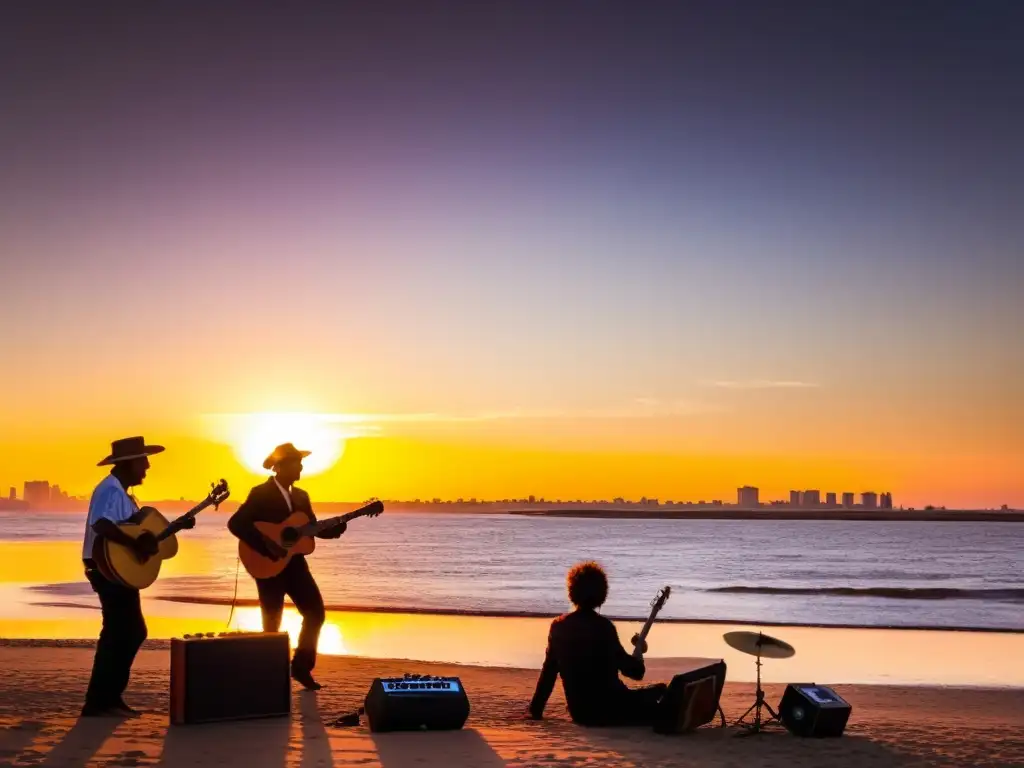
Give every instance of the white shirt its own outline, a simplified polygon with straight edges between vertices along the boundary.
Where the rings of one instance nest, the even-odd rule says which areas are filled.
[[[99,483],[92,493],[87,517],[83,548],[83,559],[92,558],[92,551],[96,535],[92,527],[100,518],[105,518],[117,523],[125,521],[138,511],[137,506],[117,479],[113,475],[109,475]]]
[[[272,479],[279,489],[284,497],[289,508],[289,512],[293,512],[293,505],[291,495],[289,490],[285,489],[278,480],[275,475]]]

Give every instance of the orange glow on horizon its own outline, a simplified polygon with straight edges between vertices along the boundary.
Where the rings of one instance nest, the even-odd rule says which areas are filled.
[[[300,484],[317,501],[356,501],[371,497],[386,499],[498,499],[530,496],[568,500],[635,499],[734,501],[737,486],[759,486],[762,501],[787,498],[790,489],[892,492],[896,506],[1024,507],[1024,480],[1018,471],[1023,457],[1012,447],[954,438],[957,425],[925,441],[879,440],[872,434],[837,428],[826,434],[790,433],[769,422],[756,432],[734,434],[736,415],[726,412],[681,417],[597,419],[561,417],[431,421],[429,417],[372,421],[372,417],[318,413],[281,414],[267,412],[213,419],[186,419],[177,425],[161,422],[138,423],[131,431],[168,447],[166,452],[154,457],[148,477],[136,491],[140,501],[203,497],[212,481],[224,476],[232,486],[232,501],[241,501],[249,488],[267,476],[261,462],[277,443],[289,441],[313,451]],[[111,435],[93,426],[61,432],[51,425],[41,435],[28,428],[8,430],[0,440],[0,491],[12,486],[20,492],[25,479],[46,479],[72,494],[88,496],[107,471],[95,465],[107,452]]]

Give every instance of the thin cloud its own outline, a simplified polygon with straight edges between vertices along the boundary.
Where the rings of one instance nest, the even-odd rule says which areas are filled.
[[[387,425],[412,425],[469,424],[489,422],[515,421],[628,419],[683,416],[724,410],[721,406],[684,400],[661,400],[650,398],[638,398],[630,402],[617,407],[586,409],[559,408],[549,409],[518,408],[464,413],[424,412],[392,413],[235,413],[207,414],[206,418],[221,424],[244,422],[255,419],[264,419],[270,416],[286,419],[290,416],[303,420],[342,427],[349,436],[379,432]]]
[[[774,380],[759,379],[755,380],[721,380],[705,382],[705,385],[723,389],[744,390],[771,389],[795,389],[818,388],[818,383],[793,380]]]

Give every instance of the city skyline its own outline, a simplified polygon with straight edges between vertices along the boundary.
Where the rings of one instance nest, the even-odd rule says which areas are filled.
[[[521,497],[483,498],[464,496],[449,498],[436,497],[430,498],[383,499],[397,504],[431,506],[456,504],[475,505],[604,505],[611,507],[715,507],[745,509],[772,508],[809,510],[850,509],[893,511],[908,510],[913,512],[916,508],[896,505],[890,492],[861,491],[858,495],[844,490],[841,503],[836,492],[828,492],[824,504],[820,500],[820,490],[790,491],[789,499],[760,500],[758,487],[746,485],[736,489],[737,499],[734,504],[722,498],[696,499],[665,499],[643,496],[632,498],[621,496],[605,498],[547,498],[533,494]],[[18,499],[16,487],[10,486],[8,496],[0,499],[0,509],[15,504],[18,508],[57,511],[52,505],[68,502],[80,505],[89,501],[88,495],[70,495],[57,484],[50,484],[48,480],[25,480],[23,484],[22,498]],[[352,503],[352,499],[322,499],[318,502],[329,504]],[[924,509],[945,509],[946,505],[937,503],[923,505]],[[188,502],[188,498],[180,496],[157,501]],[[985,509],[1012,509],[1006,503]],[[855,496],[860,496],[860,502],[855,502]]]

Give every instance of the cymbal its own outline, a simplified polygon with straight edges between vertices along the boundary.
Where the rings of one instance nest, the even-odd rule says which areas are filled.
[[[747,631],[733,631],[723,635],[723,639],[732,647],[746,654],[768,658],[789,658],[795,654],[795,649],[789,644],[783,641],[764,634]]]

